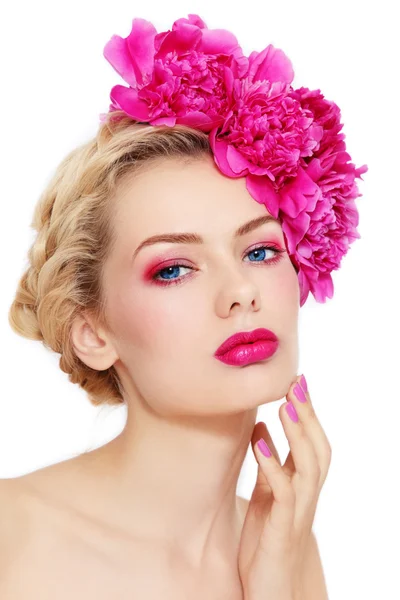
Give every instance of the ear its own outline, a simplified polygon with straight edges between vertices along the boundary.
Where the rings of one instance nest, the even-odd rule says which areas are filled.
[[[102,329],[96,330],[92,320],[88,315],[81,314],[75,318],[71,330],[71,339],[74,350],[79,359],[92,369],[99,370],[105,370],[111,367],[119,358],[108,334]]]

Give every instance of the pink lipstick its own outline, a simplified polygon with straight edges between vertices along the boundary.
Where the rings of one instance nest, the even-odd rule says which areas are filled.
[[[226,340],[216,351],[214,355],[216,358],[227,364],[237,366],[241,366],[267,359],[275,353],[278,347],[279,343],[277,336],[270,330],[263,328],[259,328],[249,332],[240,332],[233,335]]]

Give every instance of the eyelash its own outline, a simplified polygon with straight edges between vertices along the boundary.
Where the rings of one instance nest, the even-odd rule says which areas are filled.
[[[167,269],[179,266],[180,267],[188,268],[194,270],[190,267],[182,264],[178,261],[177,261],[157,271],[151,278],[153,280],[158,284],[163,286],[176,285],[180,285],[185,278],[186,280],[186,276],[179,277],[174,279],[168,280],[157,279],[157,276],[162,272]],[[246,255],[254,252],[258,250],[272,250],[276,253],[274,257],[269,260],[257,261],[249,261],[267,265],[275,264],[281,260],[281,256],[279,256],[287,251],[273,246],[266,245],[262,245],[252,249],[248,251]]]

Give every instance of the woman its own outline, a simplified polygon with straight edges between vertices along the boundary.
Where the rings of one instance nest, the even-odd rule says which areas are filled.
[[[157,35],[151,24],[136,18],[129,37],[133,68],[129,65],[122,40],[115,35],[104,52],[131,87],[113,87],[111,108],[94,139],[70,153],[62,163],[35,210],[34,226],[39,234],[29,253],[31,265],[22,278],[9,317],[15,332],[43,342],[61,355],[60,367],[87,392],[92,403],[127,403],[128,419],[122,434],[98,449],[20,477],[1,481],[2,515],[0,589],[3,599],[36,598],[189,598],[267,600],[319,600],[328,596],[312,528],[318,498],[329,468],[331,448],[313,408],[305,377],[298,375],[298,313],[310,290],[321,302],[330,293],[327,275],[292,246],[291,219],[299,226],[304,215],[290,216],[288,199],[276,209],[290,185],[314,187],[314,208],[323,204],[323,179],[318,187],[305,171],[313,168],[311,151],[328,149],[322,120],[306,118],[306,109],[288,86],[289,64],[281,51],[254,54],[246,60],[232,35],[209,31],[198,16],[174,22],[173,31]],[[192,53],[174,54],[174,70],[190,57],[193,75],[201,57],[209,60],[209,72],[218,79],[217,63],[224,73],[219,83],[246,79],[275,74],[280,60],[281,96],[292,112],[284,124],[289,130],[295,120],[293,106],[297,107],[302,139],[295,179],[293,153],[282,171],[282,158],[269,156],[269,169],[246,150],[259,150],[258,140],[244,148],[226,136],[233,107],[214,84],[207,104],[195,102],[182,83],[180,103],[171,95],[166,109],[143,95],[150,78],[137,76],[140,69],[148,74],[150,61],[155,72],[164,58],[163,73],[172,73],[171,44],[180,49],[189,43]],[[264,423],[255,423],[258,406],[287,396],[278,413],[291,449],[283,466]],[[250,442],[258,465],[257,482],[249,503],[236,495],[237,480]],[[231,169],[242,152],[240,176]],[[350,174],[354,177],[365,171],[364,167]],[[353,186],[348,203],[357,195]],[[316,212],[315,224],[325,216]],[[329,141],[334,136],[330,121]]]

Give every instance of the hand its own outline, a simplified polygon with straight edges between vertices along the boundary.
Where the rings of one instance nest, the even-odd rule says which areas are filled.
[[[306,402],[300,402],[296,397],[293,390],[297,382],[307,388],[304,377],[297,377],[286,396],[288,401],[279,407],[279,416],[291,449],[283,466],[265,424],[261,421],[255,425],[251,440],[253,452],[258,463],[257,480],[249,504],[241,535],[238,559],[238,566],[245,600],[301,600],[302,565],[313,523],[320,492],[327,475],[331,459],[331,447],[314,411],[308,390],[305,394]],[[263,437],[272,452],[272,457],[265,457],[256,443]],[[293,423],[286,410],[287,405],[295,407],[299,421]]]

